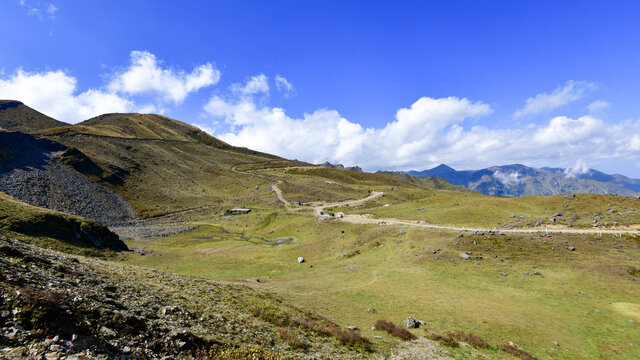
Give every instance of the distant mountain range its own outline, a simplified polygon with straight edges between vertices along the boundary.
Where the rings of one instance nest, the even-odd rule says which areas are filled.
[[[636,196],[640,191],[640,180],[627,177],[619,174],[611,175],[592,169],[580,174],[571,174],[563,168],[534,168],[519,164],[496,166],[478,170],[468,170],[458,171],[444,164],[442,164],[434,168],[422,171],[410,171],[405,173],[418,177],[433,177],[442,178],[455,185],[460,185],[481,193],[489,195],[504,196],[548,195],[576,193],[616,194],[626,196]]]

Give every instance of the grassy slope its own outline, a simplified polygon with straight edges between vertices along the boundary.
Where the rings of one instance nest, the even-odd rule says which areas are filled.
[[[632,275],[638,264],[626,258],[638,259],[640,242],[634,238],[600,237],[533,237],[467,236],[457,240],[452,233],[407,228],[401,236],[398,228],[347,224],[334,222],[317,223],[310,213],[255,213],[246,216],[220,217],[212,224],[206,224],[197,231],[168,238],[130,242],[131,246],[154,251],[146,256],[127,255],[125,261],[168,271],[220,279],[258,278],[262,281],[255,286],[266,288],[331,318],[340,319],[343,325],[352,324],[367,330],[381,317],[396,322],[408,316],[415,316],[426,321],[429,331],[443,332],[460,329],[475,333],[493,344],[513,341],[542,358],[596,358],[608,354],[611,358],[632,359],[635,349],[630,346],[640,334],[640,330],[629,314],[616,310],[616,303],[636,304],[640,294],[637,275]],[[476,260],[462,261],[457,255],[464,250]],[[564,240],[579,249],[573,253],[562,246]],[[293,240],[277,246],[276,240],[288,238]],[[304,256],[308,263],[296,263],[297,256]],[[375,331],[363,330],[367,336],[379,335]],[[426,335],[425,330],[415,330],[416,335]],[[541,272],[545,277],[531,275],[536,271]],[[452,350],[453,355],[459,354],[463,350]],[[484,355],[497,356],[491,350]],[[623,252],[613,247],[622,245]]]
[[[589,227],[596,213],[603,225],[638,223],[637,203],[625,198],[587,195],[508,199],[444,190],[434,190],[381,175],[317,168],[286,168],[297,164],[248,150],[213,146],[189,139],[131,139],[142,130],[106,133],[97,123],[44,133],[66,145],[78,148],[108,172],[126,171],[123,184],[105,182],[129,200],[141,216],[152,216],[211,205],[202,211],[177,214],[173,219],[202,225],[200,230],[171,237],[130,242],[132,246],[153,251],[147,255],[125,254],[123,261],[183,274],[226,279],[261,278],[254,286],[268,288],[306,307],[339,320],[342,325],[353,324],[368,330],[378,317],[396,321],[411,315],[428,321],[428,329],[442,332],[459,328],[475,333],[494,344],[512,340],[540,357],[559,358],[587,357],[633,358],[634,348],[628,344],[640,335],[636,324],[615,303],[636,304],[640,294],[637,281],[638,240],[628,238],[596,238],[583,236],[547,239],[523,237],[455,240],[452,233],[407,228],[402,236],[397,228],[336,223],[317,223],[310,211],[284,212],[268,185],[277,182],[290,201],[335,201],[365,197],[368,190],[384,191],[386,196],[356,210],[378,216],[428,220],[435,223],[475,226],[527,226],[562,210],[557,222]],[[255,209],[249,216],[219,216],[219,210],[226,206],[246,206]],[[481,258],[463,263],[457,256],[462,250]],[[567,240],[579,250],[571,253],[560,244]],[[295,262],[298,256],[305,256],[313,267]],[[525,272],[541,271],[545,277],[521,275]],[[463,348],[451,353],[464,359]],[[487,350],[488,357],[501,355]],[[291,239],[277,246],[276,240]],[[386,337],[381,343],[392,345]],[[366,309],[376,308],[375,315]],[[342,258],[343,252],[353,256]]]
[[[523,197],[515,198],[493,197],[475,193],[464,193],[448,191],[438,191],[420,199],[409,202],[395,202],[386,197],[358,208],[339,209],[346,212],[367,213],[382,218],[398,218],[427,221],[434,224],[492,228],[493,227],[529,227],[551,225],[564,225],[587,228],[592,227],[598,218],[597,225],[605,227],[631,225],[640,223],[640,200],[621,196],[609,195],[578,194],[574,196],[561,195],[542,197]],[[552,221],[551,217],[559,212],[563,214]],[[390,206],[382,206],[388,202]]]
[[[71,147],[79,150],[100,167],[100,171],[84,172],[90,177],[122,195],[134,208],[140,217],[153,217],[170,213],[205,207],[219,211],[228,207],[274,208],[279,205],[272,195],[269,185],[279,182],[285,195],[293,200],[308,201],[335,201],[360,198],[369,189],[383,189],[390,185],[405,189],[407,194],[413,193],[425,195],[427,191],[424,187],[380,175],[322,168],[308,169],[292,169],[291,167],[309,165],[242,148],[232,147],[187,124],[156,115],[126,114],[107,114],[73,126],[44,130],[40,134]]]
[[[103,255],[104,253],[97,251],[95,244],[96,239],[104,247],[116,250],[123,250],[127,248],[116,236],[103,225],[95,221],[34,206],[24,203],[0,191],[0,234],[16,237],[39,246],[68,252],[95,255]]]

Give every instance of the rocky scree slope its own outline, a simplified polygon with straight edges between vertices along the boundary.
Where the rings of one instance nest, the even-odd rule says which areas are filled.
[[[53,141],[18,132],[0,132],[0,190],[29,204],[80,216],[97,221],[109,226],[130,223],[136,219],[134,210],[121,196],[94,182],[85,175],[76,170],[73,166],[90,171],[92,167],[97,167],[84,154]]]
[[[329,321],[289,305],[267,293],[260,293],[242,285],[233,285],[150,270],[84,257],[75,257],[44,249],[5,237],[0,237],[0,358],[61,359],[124,358],[147,359],[190,358],[202,353],[235,348],[248,349],[246,353],[271,359],[289,358],[302,359],[320,358],[331,359],[365,358],[368,353],[354,350],[318,329],[318,324],[325,326],[337,326]],[[284,318],[288,318],[290,331],[279,328]]]

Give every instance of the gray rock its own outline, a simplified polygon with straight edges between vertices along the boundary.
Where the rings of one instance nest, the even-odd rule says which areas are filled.
[[[354,331],[358,330],[357,326],[347,326],[347,329],[351,331]]]
[[[410,317],[402,321],[407,328],[418,328],[420,325],[420,323],[416,318]]]
[[[461,253],[460,255],[459,253],[459,257],[465,260],[471,259],[470,258],[470,256],[469,255],[465,253]]]
[[[103,325],[100,329],[100,333],[106,337],[109,338],[113,338],[117,336],[117,334],[115,331],[104,326]]]
[[[464,235],[461,233],[457,235],[456,238],[462,238]]]
[[[405,231],[403,230],[399,230],[398,235],[404,235],[405,233]]]
[[[298,257],[297,260],[298,263],[304,263],[306,261],[304,257]]]
[[[502,276],[507,276],[508,274],[504,272],[499,272],[499,275]]]

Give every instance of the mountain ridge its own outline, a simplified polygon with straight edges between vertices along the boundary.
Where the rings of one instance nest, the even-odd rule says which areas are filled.
[[[440,177],[455,185],[459,185],[484,194],[501,196],[552,195],[574,193],[614,194],[628,196],[635,196],[640,190],[640,180],[631,178],[618,174],[610,175],[594,169],[589,169],[579,174],[569,175],[567,169],[546,167],[536,168],[520,164],[515,164],[496,166],[475,170],[456,170],[445,164],[441,164],[433,168],[420,171],[408,171],[403,173],[418,177]]]

